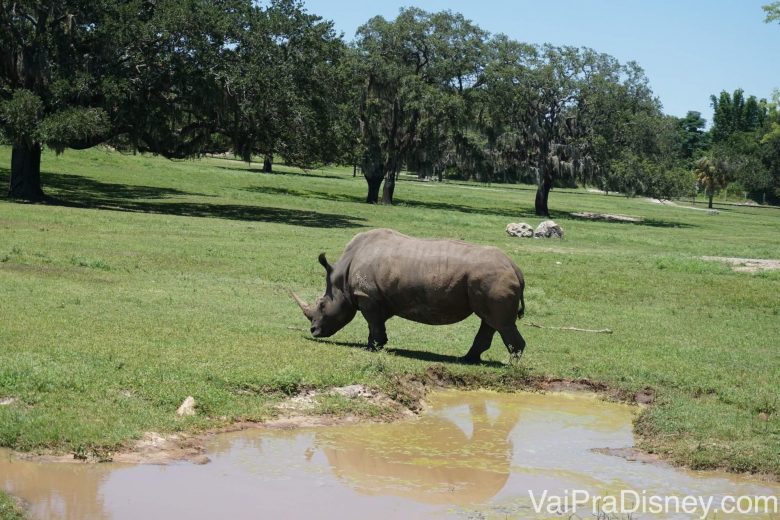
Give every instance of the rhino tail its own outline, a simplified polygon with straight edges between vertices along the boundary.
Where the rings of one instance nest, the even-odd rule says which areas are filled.
[[[524,315],[525,311],[524,292],[525,286],[525,282],[524,277],[522,273],[518,267],[515,264],[514,267],[518,280],[520,284],[520,305],[519,309],[517,313],[517,318],[522,319]]]
[[[520,307],[517,314],[518,319],[522,319],[524,315],[525,311],[525,304],[523,295],[521,292],[520,299]]]

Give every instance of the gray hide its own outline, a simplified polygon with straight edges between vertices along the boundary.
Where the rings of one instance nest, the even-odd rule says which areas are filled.
[[[322,253],[318,259],[326,271],[326,292],[310,306],[293,293],[293,297],[311,322],[311,332],[314,337],[329,337],[349,323],[358,311],[362,313],[369,326],[368,347],[382,347],[387,341],[385,322],[394,315],[423,324],[442,325],[458,322],[475,313],[482,321],[471,348],[463,359],[467,362],[479,363],[481,354],[489,348],[497,330],[511,354],[521,354],[526,344],[516,326],[516,320],[524,311],[524,278],[519,268],[506,254],[494,247],[481,246],[454,240],[433,240],[413,238],[389,229],[377,229],[356,235],[349,243],[338,262],[331,266]]]

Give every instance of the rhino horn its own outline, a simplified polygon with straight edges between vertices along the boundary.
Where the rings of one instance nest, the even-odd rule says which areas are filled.
[[[312,311],[309,305],[295,293],[293,291],[289,291],[292,297],[303,312],[307,319],[312,320]]]

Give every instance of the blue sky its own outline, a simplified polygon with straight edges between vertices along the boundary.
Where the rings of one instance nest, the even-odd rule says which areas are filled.
[[[351,41],[357,27],[374,15],[394,18],[402,6],[414,5],[428,11],[451,10],[462,14],[490,33],[504,33],[517,40],[536,43],[549,42],[556,45],[586,46],[614,56],[622,62],[634,60],[644,68],[654,91],[663,104],[666,113],[681,117],[689,110],[698,110],[709,122],[712,118],[709,95],[740,88],[760,98],[770,98],[773,89],[780,88],[780,24],[765,24],[761,6],[770,0],[451,0],[382,1],[378,2],[351,0],[304,0],[308,11],[334,21],[336,28]]]

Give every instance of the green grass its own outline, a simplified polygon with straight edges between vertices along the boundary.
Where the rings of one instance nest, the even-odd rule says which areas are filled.
[[[532,224],[533,187],[400,181],[395,207],[364,205],[365,181],[342,168],[306,172],[280,167],[270,176],[236,161],[220,159],[174,162],[147,156],[128,156],[97,149],[43,157],[44,186],[62,205],[30,205],[0,201],[0,397],[15,397],[16,403],[0,407],[0,445],[18,449],[105,453],[148,431],[197,430],[236,420],[261,420],[272,415],[274,402],[303,389],[362,383],[387,387],[398,374],[421,374],[436,361],[456,377],[481,384],[511,386],[526,377],[556,376],[601,381],[627,395],[649,386],[658,397],[637,423],[642,446],[695,468],[715,467],[780,475],[780,271],[750,275],[698,259],[701,255],[780,258],[780,210],[721,205],[719,215],[577,190],[554,190],[550,200],[554,219],[565,228],[566,240],[514,239],[503,233],[507,222],[527,221]],[[366,341],[367,327],[360,317],[328,342],[309,339],[307,323],[285,291],[291,288],[310,300],[324,290],[323,271],[315,257],[324,250],[334,262],[353,234],[373,227],[391,227],[411,235],[456,238],[497,246],[514,258],[527,277],[526,320],[543,325],[614,329],[612,336],[520,327],[529,344],[521,370],[504,367],[508,355],[497,337],[482,366],[468,367],[453,362],[468,349],[479,324],[475,317],[453,326],[432,327],[395,319],[388,323],[389,347],[379,354],[349,345]],[[568,215],[579,210],[643,216],[642,224],[585,221]],[[196,417],[179,418],[174,411],[188,394],[198,401]],[[320,405],[323,412],[343,410],[348,404],[335,399]],[[10,164],[10,149],[0,147],[0,166]],[[0,169],[0,185],[7,185],[8,168]]]
[[[24,515],[8,495],[0,491],[0,520],[24,520]]]

